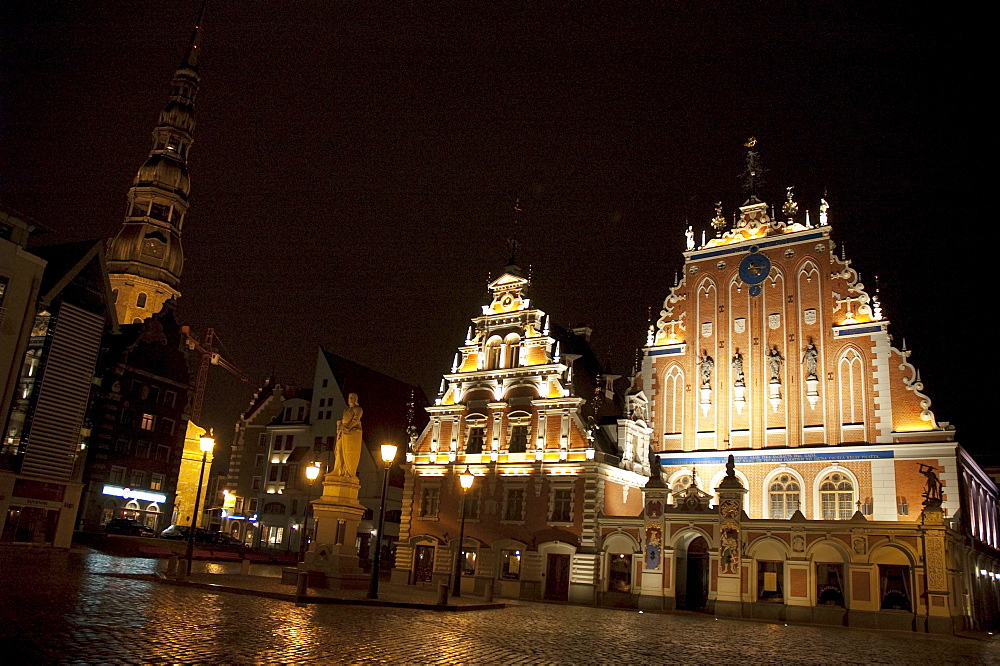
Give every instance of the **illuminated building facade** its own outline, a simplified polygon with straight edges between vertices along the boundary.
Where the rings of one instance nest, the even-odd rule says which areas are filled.
[[[683,276],[667,295],[660,318],[650,330],[640,381],[651,401],[656,447],[666,488],[648,490],[642,568],[635,571],[641,602],[657,607],[710,608],[720,613],[876,627],[951,631],[952,627],[987,626],[996,618],[998,565],[997,488],[955,441],[955,429],[936,420],[909,351],[894,345],[876,292],[872,296],[846,258],[836,253],[825,200],[820,202],[818,225],[799,213],[790,188],[779,216],[753,196],[742,207],[731,230],[717,213],[717,236],[696,248],[689,234]],[[740,536],[739,549],[725,552],[726,531],[719,507],[728,456],[732,455],[741,514],[728,539]]]
[[[431,421],[410,445],[400,538],[394,575],[398,581],[416,583],[447,581],[453,571],[460,529],[460,507],[465,506],[465,534],[462,587],[480,591],[488,578],[497,578],[497,591],[503,596],[593,601],[601,566],[601,515],[637,516],[642,509],[642,491],[650,470],[648,450],[651,428],[647,425],[645,397],[637,391],[622,392],[620,377],[604,375],[589,344],[590,328],[582,327],[569,331],[556,325],[528,299],[529,281],[513,262],[489,285],[492,299],[474,319],[434,405],[427,409]],[[458,477],[467,467],[477,478],[463,499]]]
[[[501,596],[565,599],[635,607],[702,610],[723,615],[939,632],[994,628],[1000,607],[1000,528],[997,486],[955,440],[955,429],[935,418],[909,350],[893,344],[879,298],[865,286],[845,255],[836,253],[825,200],[815,221],[801,213],[790,188],[780,214],[752,195],[728,228],[720,205],[713,223],[717,236],[697,246],[689,228],[683,274],[667,296],[658,320],[650,328],[640,370],[630,383],[586,366],[587,353],[563,339],[523,294],[528,281],[514,268],[489,285],[494,299],[475,320],[430,413],[431,422],[413,443],[408,470],[396,580],[417,583],[450,580],[456,558],[462,496],[457,476],[468,467],[477,478],[465,501],[466,531],[463,586],[478,590],[492,577]],[[579,385],[586,373],[598,391]]]

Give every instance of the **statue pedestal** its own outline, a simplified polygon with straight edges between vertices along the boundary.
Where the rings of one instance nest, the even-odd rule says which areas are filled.
[[[312,502],[313,514],[316,521],[316,537],[305,556],[305,561],[299,565],[300,570],[309,571],[309,586],[333,589],[365,589],[369,583],[369,577],[360,568],[356,545],[358,525],[366,509],[358,500],[360,483],[357,477],[336,476],[327,474],[323,482],[323,495]]]

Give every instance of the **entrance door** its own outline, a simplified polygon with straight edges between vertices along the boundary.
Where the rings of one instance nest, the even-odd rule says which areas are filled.
[[[560,600],[564,601],[568,600],[570,561],[570,555],[566,554],[548,554],[545,592],[545,599]]]
[[[708,590],[709,562],[708,544],[704,538],[699,536],[691,542],[687,550],[687,565],[685,587],[685,608],[689,610],[703,610],[706,605]]]
[[[424,582],[428,583],[432,582],[434,552],[434,547],[427,545],[418,545],[415,549],[415,558],[414,581],[416,583]]]

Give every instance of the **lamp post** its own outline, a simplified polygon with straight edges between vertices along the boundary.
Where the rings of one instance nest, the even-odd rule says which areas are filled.
[[[459,476],[460,481],[463,492],[461,506],[461,517],[459,541],[459,546],[456,556],[452,596],[457,597],[461,596],[461,580],[462,562],[464,558],[464,538],[466,498],[469,490],[472,486],[475,478],[467,466],[466,470]]]
[[[303,528],[300,535],[300,543],[299,562],[305,561],[304,560],[308,544],[307,540],[309,520],[313,514],[313,506],[311,500],[307,498],[307,505],[304,513]],[[305,474],[310,484],[310,488],[320,474],[320,463],[317,462],[305,468]]]
[[[381,456],[384,463],[384,473],[380,504],[379,517],[371,574],[370,589],[368,595],[368,599],[378,599],[378,594],[382,538],[384,523],[388,476],[390,468],[397,452],[397,446],[392,444],[382,444],[381,449]]]
[[[200,449],[202,452],[202,457],[197,492],[195,497],[191,523],[188,536],[188,542],[186,554],[187,566],[187,575],[191,576],[194,544],[200,506],[200,499],[202,492],[204,477],[204,473],[207,460],[207,454],[213,450],[215,441],[211,429],[208,433],[200,438]]]

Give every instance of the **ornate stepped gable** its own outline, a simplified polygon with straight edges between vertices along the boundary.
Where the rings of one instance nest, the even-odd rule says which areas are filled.
[[[586,348],[585,339],[551,324],[547,314],[533,307],[525,292],[530,283],[517,266],[510,265],[500,277],[490,282],[491,302],[483,306],[482,315],[473,319],[465,340],[455,357],[451,373],[444,375],[435,404],[428,408],[432,421],[415,443],[414,453],[417,463],[474,463],[584,460],[594,455],[593,435],[583,410],[588,389],[574,384],[574,362],[586,364],[591,387],[597,363]]]
[[[692,231],[688,229],[683,276],[669,292],[656,324],[649,327],[642,385],[652,387],[653,417],[658,429],[653,446],[663,451],[768,447],[870,442],[930,441],[952,436],[937,425],[918,373],[908,361],[910,351],[893,347],[877,296],[873,299],[842,252],[838,258],[828,221],[828,203],[821,199],[819,225],[811,224],[808,212],[801,216],[790,187],[781,215],[768,214],[768,205],[753,196],[742,206],[732,229],[724,232],[720,203],[713,221],[718,236],[695,248]]]

